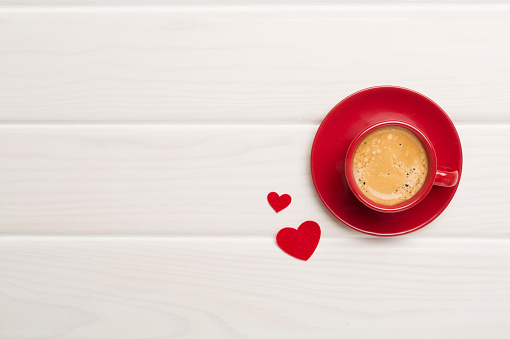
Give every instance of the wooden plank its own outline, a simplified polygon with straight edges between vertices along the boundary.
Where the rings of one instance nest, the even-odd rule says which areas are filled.
[[[120,234],[185,235],[273,235],[284,226],[297,226],[305,220],[315,220],[322,226],[324,237],[350,237],[359,235],[334,219],[322,205],[316,194],[311,180],[309,166],[310,149],[317,125],[215,125],[22,125],[0,125],[0,234]],[[507,193],[510,175],[506,169],[510,167],[510,126],[482,126],[460,125],[458,129],[462,140],[465,160],[462,181],[456,196],[446,211],[432,224],[416,233],[419,237],[509,237],[508,221],[510,217],[510,197]],[[292,194],[293,202],[284,212],[274,214],[265,197],[271,191]],[[497,182],[491,181],[489,173],[497,169]]]
[[[0,12],[0,121],[73,121],[260,122],[297,122],[318,123],[339,100],[358,89],[380,84],[392,84],[413,88],[433,98],[449,113],[455,122],[510,122],[510,82],[510,42],[506,34],[510,29],[510,5],[478,6],[393,5],[389,6],[311,6],[163,7],[22,8],[18,10],[5,6]]]
[[[274,0],[276,1],[267,0],[162,0],[73,0],[0,0],[0,7],[17,9],[26,7],[33,8],[57,8],[61,7],[68,8],[106,7],[113,6],[117,8],[136,6],[144,7],[151,6],[187,6],[195,8],[202,6],[206,6],[212,8],[219,6],[234,6],[238,7],[243,6],[251,7],[256,6],[293,6],[297,5],[306,6],[319,6],[372,5],[382,5],[386,6],[405,5],[446,5],[480,5],[484,6],[491,5],[504,5],[509,3],[505,0],[492,0],[488,1],[474,0],[370,0]]]
[[[508,319],[510,315],[510,247],[508,241],[483,241],[388,239],[322,239],[316,252],[308,262],[296,260],[281,252],[271,238],[247,239],[167,239],[144,238],[2,237],[0,243],[0,338],[174,338],[308,338],[312,337],[331,338],[446,338],[507,338],[510,331]]]

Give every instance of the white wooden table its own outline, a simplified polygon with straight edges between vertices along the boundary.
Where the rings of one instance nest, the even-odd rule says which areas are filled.
[[[1,1],[0,13],[0,338],[412,338],[508,338],[510,334],[510,57],[510,3],[499,2],[354,2],[260,1],[252,2],[221,0],[217,2],[143,1]],[[464,170],[459,190],[447,210],[431,224],[413,234],[387,239],[365,236],[344,226],[328,213],[314,191],[309,168],[310,147],[319,122],[339,100],[358,89],[381,84],[401,85],[422,92],[443,107],[453,120],[461,137],[464,154]],[[281,227],[296,227],[307,219],[320,223],[323,237],[309,262],[295,260],[278,249],[274,237]],[[266,195],[273,190],[293,195],[291,207],[276,215],[267,204]]]

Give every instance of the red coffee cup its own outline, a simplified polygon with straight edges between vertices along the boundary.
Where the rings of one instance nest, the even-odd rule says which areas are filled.
[[[355,196],[364,204],[370,208],[377,211],[389,213],[407,210],[422,201],[431,190],[433,185],[448,187],[456,185],[458,178],[458,171],[447,171],[438,168],[436,153],[432,144],[425,134],[416,127],[404,122],[398,121],[386,121],[370,126],[358,134],[351,143],[347,152],[345,163],[345,173],[349,187]],[[410,198],[400,203],[390,206],[377,203],[369,199],[358,187],[355,181],[353,169],[353,158],[356,150],[362,140],[370,133],[380,128],[390,126],[396,126],[404,128],[411,132],[419,139],[427,154],[428,164],[428,170],[426,179],[421,189],[414,195]]]

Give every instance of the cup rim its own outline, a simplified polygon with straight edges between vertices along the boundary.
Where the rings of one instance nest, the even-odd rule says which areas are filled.
[[[352,141],[348,149],[345,160],[345,174],[347,181],[349,187],[358,200],[368,207],[379,212],[392,213],[406,210],[414,206],[424,199],[431,189],[434,183],[435,175],[437,171],[437,160],[434,148],[429,138],[418,128],[406,122],[395,120],[387,120],[371,125],[360,132]],[[421,142],[427,154],[428,160],[428,172],[425,180],[425,184],[413,197],[398,204],[390,206],[377,203],[371,200],[363,194],[356,184],[354,178],[352,162],[354,154],[361,141],[370,133],[378,129],[387,126],[397,126],[405,128],[411,131]]]

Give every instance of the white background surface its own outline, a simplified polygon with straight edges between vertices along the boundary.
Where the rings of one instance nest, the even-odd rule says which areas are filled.
[[[276,5],[263,0],[249,3],[225,1],[211,3],[174,1],[86,3],[0,1],[0,338],[464,338],[508,338],[510,332],[510,254],[509,243],[510,125],[510,5],[503,3],[365,2],[361,5],[279,1]],[[391,239],[374,238],[353,231],[334,219],[321,204],[313,188],[309,171],[310,147],[319,122],[336,103],[355,90],[382,83],[410,87],[432,98],[446,110],[458,129],[464,152],[464,170],[459,190],[447,210],[431,224],[413,234]],[[306,219],[319,222],[323,234],[315,254],[306,263],[289,257],[275,245],[275,235],[282,227],[296,227]],[[275,215],[265,198],[269,191],[292,194],[292,205]]]

